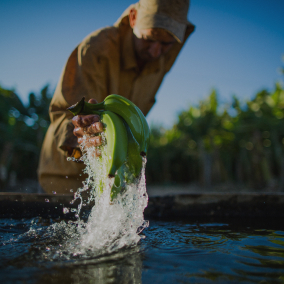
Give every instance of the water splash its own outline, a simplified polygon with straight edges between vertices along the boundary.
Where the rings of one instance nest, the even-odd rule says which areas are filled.
[[[136,245],[141,238],[140,234],[144,228],[148,227],[148,221],[145,221],[143,213],[148,201],[148,196],[146,190],[145,171],[146,159],[144,159],[140,177],[128,183],[123,180],[123,189],[114,200],[111,200],[111,189],[114,182],[114,178],[107,178],[106,165],[106,143],[104,135],[102,134],[103,145],[99,147],[101,152],[101,156],[97,158],[95,154],[97,149],[94,147],[85,147],[85,143],[82,143],[82,152],[85,154],[80,158],[86,165],[84,172],[88,174],[88,178],[83,183],[83,187],[78,189],[74,194],[73,204],[76,200],[80,201],[77,209],[63,208],[64,212],[74,212],[77,218],[77,222],[64,222],[53,224],[50,228],[49,233],[53,232],[60,235],[64,235],[64,242],[59,249],[56,249],[57,257],[53,256],[55,258],[69,255],[69,257],[76,256],[76,257],[93,256],[112,253],[122,248],[132,247]],[[95,203],[91,211],[87,223],[80,219],[81,212],[84,205]],[[127,166],[124,170],[127,171]]]
[[[81,248],[90,250],[102,250],[108,253],[123,247],[129,247],[137,244],[140,239],[139,233],[148,226],[148,222],[144,220],[143,212],[148,202],[148,196],[146,191],[145,170],[146,161],[145,159],[140,177],[130,184],[124,183],[125,189],[113,200],[111,200],[111,189],[115,178],[111,178],[103,179],[107,176],[106,169],[106,147],[104,142],[101,148],[101,157],[96,157],[95,154],[96,149],[93,147],[86,149],[83,160],[86,165],[85,172],[90,176],[84,185],[84,189],[91,187],[91,195],[89,200],[94,199],[95,205],[92,210],[85,228],[81,233],[82,237]],[[101,180],[106,180],[103,184],[103,190],[101,187]],[[105,141],[103,136],[103,141]]]

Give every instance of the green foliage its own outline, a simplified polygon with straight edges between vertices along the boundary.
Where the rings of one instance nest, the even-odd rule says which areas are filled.
[[[276,183],[282,190],[284,187],[284,91],[280,84],[276,84],[275,89],[271,92],[264,90],[256,94],[254,98],[243,106],[235,96],[231,105],[225,106],[219,104],[216,91],[214,89],[207,99],[200,102],[198,107],[191,106],[188,110],[180,112],[177,124],[171,129],[165,130],[160,127],[153,127],[146,171],[148,183],[182,183],[197,182],[202,185],[209,186],[223,182],[236,182],[256,188],[262,188]]]
[[[12,176],[17,177],[18,180],[29,178],[32,179],[36,179],[36,173],[41,145],[49,123],[48,107],[51,99],[51,94],[47,85],[45,86],[38,95],[31,93],[29,96],[29,101],[27,106],[24,105],[14,91],[0,87],[0,129],[1,133],[0,148],[0,172],[1,170],[0,182],[1,190],[7,187],[7,185]]]

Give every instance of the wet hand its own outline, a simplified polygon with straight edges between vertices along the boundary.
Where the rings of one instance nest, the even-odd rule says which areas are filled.
[[[94,135],[103,131],[103,125],[100,121],[100,116],[98,115],[92,114],[94,115],[78,115],[74,117],[73,116],[72,122],[75,128],[74,127],[73,133],[77,138],[78,139],[78,143],[81,144],[84,142],[84,147],[99,146],[102,144],[102,140],[101,136]],[[91,99],[87,102],[92,103],[97,103],[96,99]],[[100,156],[100,152],[97,148],[96,152],[96,156]],[[86,140],[82,137],[85,135],[86,136]]]

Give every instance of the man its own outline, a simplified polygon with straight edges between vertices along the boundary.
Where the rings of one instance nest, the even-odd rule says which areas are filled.
[[[188,36],[194,31],[194,26],[186,20],[189,6],[189,0],[139,0],[141,1],[129,7],[112,27],[108,27],[94,32],[85,38],[76,48],[69,57],[58,84],[50,106],[50,113],[51,123],[46,135],[42,148],[38,172],[40,184],[46,192],[68,193],[82,186],[82,182],[86,177],[82,172],[84,164],[67,161],[67,156],[80,156],[79,144],[85,130],[89,135],[89,142],[93,145],[100,145],[100,138],[94,137],[90,134],[102,131],[102,126],[97,116],[93,115],[75,117],[72,124],[72,115],[66,109],[80,100],[83,96],[92,103],[101,102],[107,96],[111,94],[118,94],[127,98],[134,102],[142,111],[146,115],[155,102],[155,95],[165,75],[169,71]]]

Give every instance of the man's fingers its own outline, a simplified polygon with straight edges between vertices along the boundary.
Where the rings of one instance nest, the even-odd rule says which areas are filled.
[[[81,120],[83,125],[81,126],[84,127],[85,127],[100,121],[100,116],[98,115],[84,115]]]
[[[92,99],[89,100],[88,103],[95,104],[99,103],[98,102],[97,100],[92,98]]]
[[[75,127],[86,127],[91,125],[92,124],[100,121],[100,116],[98,115],[93,114],[89,115],[79,115],[75,116],[72,118],[72,122]]]
[[[89,142],[89,139],[79,138],[78,139],[78,143],[80,144],[84,143],[84,148],[88,148],[94,146],[93,144]]]
[[[78,143],[81,144],[84,142],[84,147],[87,148],[94,146],[100,146],[102,144],[101,137],[99,136],[95,136],[97,137],[92,137],[92,138],[85,140],[87,139],[82,138],[78,138]],[[101,150],[99,149],[95,149],[94,152],[94,156],[98,157],[101,156]]]
[[[94,134],[99,133],[103,131],[103,124],[101,122],[97,122],[95,123],[94,123],[88,127],[87,126],[86,133],[89,134]]]
[[[78,143],[81,144],[85,141],[85,139],[81,137],[82,138],[78,138]]]
[[[101,136],[94,136],[96,137],[86,138],[85,139],[82,137],[78,138],[78,143],[81,144],[84,142],[85,142],[85,146],[88,147],[94,146],[98,146],[102,145],[102,140]]]
[[[83,128],[79,127],[75,127],[77,128],[74,128],[73,133],[76,137],[82,137],[84,135],[84,131]]]
[[[76,127],[74,128],[73,133],[75,136],[79,138],[84,136],[86,134],[94,134],[99,133],[103,131],[103,124],[101,122],[97,122],[92,124],[88,127],[86,128],[79,127]],[[93,138],[97,139],[96,137]]]
[[[93,137],[89,139],[89,142],[93,144],[93,146],[98,146],[102,145],[102,140],[101,136],[97,136]]]
[[[84,127],[89,124],[100,121],[99,120],[99,116],[97,115],[78,115],[73,117],[72,122],[73,123],[75,127]],[[98,102],[97,100],[92,98],[92,99],[89,100],[88,103],[95,104],[99,103]]]
[[[102,140],[101,136],[97,136],[82,138],[86,134],[94,134],[99,133],[103,131],[103,125],[100,121],[100,116],[98,115],[93,114],[89,115],[79,115],[75,116],[72,118],[72,122],[74,126],[73,134],[78,138],[78,143],[80,144],[84,143],[84,147],[88,148],[92,146],[98,146],[102,145]],[[101,155],[101,151],[99,149],[95,149],[94,154],[97,158]],[[94,99],[90,99],[87,103],[97,104],[98,102]]]
[[[77,115],[72,118],[72,122],[75,127],[80,127],[81,123],[82,125],[81,118],[82,120],[82,115]]]

